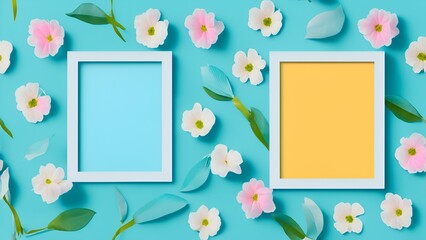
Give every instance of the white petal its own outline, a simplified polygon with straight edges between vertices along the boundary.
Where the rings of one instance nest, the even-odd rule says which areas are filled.
[[[0,159],[0,172],[3,168],[4,164],[3,160]]]
[[[271,15],[273,14],[275,10],[275,6],[273,2],[269,0],[265,0],[261,2],[261,10],[264,15]]]
[[[71,190],[73,186],[72,182],[68,180],[65,180],[59,183],[59,184],[61,191],[61,195],[66,193]]]
[[[348,232],[349,228],[349,224],[345,222],[336,222],[334,225],[334,226],[339,233],[343,234],[347,232]]]
[[[271,18],[272,19],[272,23],[270,27],[271,34],[276,35],[278,34],[281,29],[282,25],[282,15],[280,11],[278,11],[274,13]]]
[[[250,82],[253,85],[258,85],[263,82],[263,76],[260,70],[252,70],[254,71],[250,72],[249,76]]]
[[[351,225],[351,230],[355,233],[359,233],[361,232],[363,228],[363,224],[361,220],[357,218],[354,218],[354,220]]]
[[[58,199],[62,192],[60,186],[54,183],[52,183],[44,190],[47,190],[43,193],[42,194],[42,200],[48,204],[55,202]]]
[[[355,216],[356,217],[365,213],[364,209],[359,203],[356,203],[352,204],[352,216]]]
[[[263,15],[260,9],[256,8],[251,8],[249,11],[249,16],[248,25],[251,29],[256,30],[258,30],[262,28],[263,25],[264,27],[263,20]]]
[[[200,214],[192,212],[189,215],[188,222],[192,230],[199,230],[201,228],[202,224],[203,217],[202,219],[200,215]]]
[[[351,215],[352,213],[352,209],[351,204],[341,202],[336,205],[334,209],[334,213],[333,217],[334,221],[339,222],[346,222],[346,216]]]

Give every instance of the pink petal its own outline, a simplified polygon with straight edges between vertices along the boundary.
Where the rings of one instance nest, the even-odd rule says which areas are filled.
[[[205,18],[206,14],[207,14],[205,10],[203,9],[195,9],[192,16],[193,16],[196,21],[201,25],[199,26],[203,25],[206,25]]]
[[[50,96],[43,96],[38,98],[37,106],[35,108],[37,111],[44,115],[48,115],[50,111],[51,107],[51,100]]]

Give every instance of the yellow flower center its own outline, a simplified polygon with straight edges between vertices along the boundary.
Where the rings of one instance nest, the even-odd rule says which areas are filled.
[[[208,226],[209,222],[207,219],[203,219],[202,224],[204,226]]]
[[[272,19],[268,17],[268,18],[263,19],[263,23],[265,26],[270,27],[272,23]]]
[[[246,71],[251,72],[253,69],[254,68],[252,64],[250,63],[246,65],[245,68]]]
[[[201,31],[204,32],[208,31],[207,30],[207,27],[204,25],[201,26]]]
[[[226,158],[225,161],[224,161],[227,166],[228,162]]]
[[[354,220],[353,216],[349,215],[345,217],[345,219],[348,223],[352,223]]]
[[[155,28],[154,27],[150,27],[148,30],[148,35],[150,36],[154,36],[155,34]]]
[[[404,212],[400,209],[397,209],[395,212],[396,216],[398,216],[398,217],[402,215],[403,213]]]
[[[29,108],[33,108],[37,106],[38,104],[38,100],[34,98],[35,99],[30,100],[28,103]]]
[[[47,183],[48,185],[52,183],[51,179],[46,179],[45,181],[46,185]]]
[[[411,156],[414,156],[416,153],[416,149],[415,148],[411,148],[408,150],[408,154]]]
[[[420,52],[417,56],[417,58],[421,61],[426,61],[426,54],[424,52]],[[1,57],[0,59],[1,61]]]
[[[47,37],[48,42],[52,42],[53,40],[52,34],[51,36],[50,33]]]
[[[258,194],[256,194],[258,193],[254,194],[252,198],[254,202],[255,201],[258,201]]]
[[[381,32],[382,30],[382,25],[378,24],[376,26],[375,24],[375,29],[377,32]]]
[[[0,62],[2,59],[2,55],[0,55]]]
[[[198,129],[202,129],[204,126],[204,125],[203,121],[199,120],[198,119],[195,123],[195,125]]]

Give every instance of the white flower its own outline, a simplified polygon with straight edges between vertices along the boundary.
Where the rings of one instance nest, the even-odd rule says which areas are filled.
[[[195,103],[193,109],[191,110],[184,111],[182,120],[182,124],[181,126],[184,131],[190,132],[193,137],[203,136],[207,135],[210,131],[214,124],[216,119],[212,111],[207,108],[202,109],[202,107],[199,103]]]
[[[278,34],[282,26],[282,20],[283,18],[280,10],[275,11],[275,7],[274,2],[267,0],[261,2],[261,6],[259,10],[259,8],[251,8],[249,11],[249,16],[248,25],[251,29],[256,30],[260,29],[263,36],[268,38],[271,34],[274,35]]]
[[[190,212],[188,222],[192,230],[199,231],[199,236],[201,240],[206,240],[210,237],[215,236],[219,230],[221,225],[221,218],[219,217],[219,213],[218,209],[214,208],[209,210],[204,204],[195,212]]]
[[[387,193],[383,202],[382,200],[381,207],[382,210],[381,215],[382,221],[388,226],[394,229],[401,230],[403,227],[408,228],[411,224],[411,219],[413,215],[412,202],[410,199],[402,199],[398,194]]]
[[[72,188],[73,184],[69,181],[64,179],[64,171],[61,167],[56,168],[53,164],[50,163],[45,166],[41,166],[39,170],[39,175],[35,176],[32,180],[33,189],[36,194],[41,195],[43,202],[46,202],[48,204],[55,202],[61,195],[67,192]]]
[[[161,14],[159,10],[150,8],[142,14],[136,16],[134,22],[134,26],[136,30],[136,38],[137,42],[149,48],[156,48],[159,46],[164,44],[164,42],[168,35],[168,27],[169,23],[168,20],[160,21],[159,22]]]
[[[345,203],[341,202],[335,206],[333,218],[335,222],[334,227],[342,234],[354,232],[355,233],[359,233],[362,231],[363,225],[362,221],[356,217],[360,215],[364,214],[364,209],[359,203],[355,203],[351,205],[350,203]]]
[[[266,64],[265,60],[262,59],[255,49],[249,48],[247,55],[242,51],[238,51],[234,56],[234,64],[232,67],[232,72],[235,77],[240,78],[240,81],[244,83],[249,79],[252,85],[256,85],[260,84],[263,80],[263,76],[261,70],[265,68]]]
[[[17,105],[17,109],[22,112],[27,121],[33,123],[40,122],[43,120],[44,116],[49,114],[51,107],[51,98],[48,96],[39,96],[39,83],[29,83],[22,86],[17,89],[15,93]]]
[[[423,70],[424,72],[426,69],[426,37],[419,37],[418,40],[411,43],[405,53],[406,63],[412,67],[415,73],[419,73]]]
[[[13,48],[13,46],[10,42],[6,41],[0,41],[0,74],[4,74],[9,67],[10,65],[10,56],[12,52]]]
[[[211,172],[221,177],[225,177],[229,172],[233,172],[237,174],[241,174],[241,168],[240,166],[243,161],[240,153],[234,150],[230,150],[229,153],[226,145],[221,144],[217,144],[211,154]]]

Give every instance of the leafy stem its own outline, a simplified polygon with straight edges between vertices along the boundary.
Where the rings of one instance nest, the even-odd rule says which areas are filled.
[[[48,230],[48,228],[46,227],[43,228],[31,230],[25,233],[29,235],[34,234]]]
[[[24,231],[23,230],[22,225],[17,212],[16,210],[7,199],[5,195],[3,198],[3,199],[11,211],[14,218],[15,225],[16,231],[16,232],[18,235],[18,236],[22,235]]]
[[[251,114],[250,112],[236,96],[232,99],[232,102],[237,109],[242,113],[247,120],[250,120]]]
[[[116,232],[112,239],[113,240],[115,240],[118,236],[120,234],[125,231],[131,227],[135,225],[135,221],[133,218],[132,220],[121,226]]]

